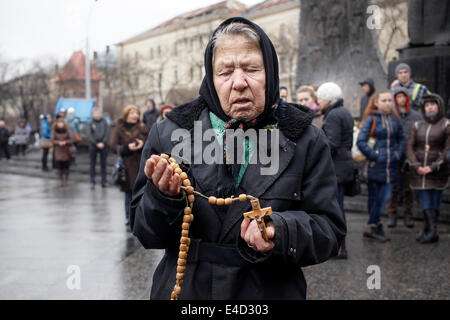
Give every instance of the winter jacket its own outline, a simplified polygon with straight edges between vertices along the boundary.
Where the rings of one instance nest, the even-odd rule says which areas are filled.
[[[9,140],[10,134],[9,130],[5,127],[1,128],[0,129],[0,144],[7,144]]]
[[[206,199],[197,196],[193,208],[194,220],[190,230],[191,246],[180,299],[306,299],[306,282],[300,267],[320,263],[337,254],[340,243],[346,232],[345,223],[336,198],[336,177],[327,140],[322,130],[311,125],[312,113],[305,107],[300,108],[289,105],[284,122],[278,124],[287,130],[281,130],[279,143],[276,150],[279,154],[279,169],[275,175],[260,175],[261,164],[249,164],[244,174],[236,194],[246,193],[259,198],[261,207],[271,207],[274,212],[271,216],[276,232],[274,249],[268,253],[261,253],[249,248],[240,236],[240,226],[243,220],[243,213],[250,210],[250,202],[238,202],[228,207],[225,216],[217,206],[210,205]],[[169,299],[175,282],[182,216],[186,201],[182,196],[170,197],[162,194],[144,174],[145,161],[153,154],[170,153],[178,143],[188,143],[194,152],[202,152],[209,142],[203,141],[202,150],[196,150],[190,139],[171,142],[171,136],[174,130],[182,128],[193,134],[194,121],[201,121],[203,133],[212,127],[205,102],[200,98],[192,102],[174,109],[170,114],[170,118],[157,123],[152,129],[144,148],[138,177],[134,188],[131,209],[131,223],[134,233],[145,248],[165,248],[165,255],[155,271],[151,293],[151,299]],[[218,164],[190,164],[186,172],[195,189],[208,196],[216,195],[221,183],[218,177]],[[308,112],[310,119],[304,121]]]
[[[15,143],[18,144],[28,144],[31,130],[25,126],[23,127],[22,128],[19,124],[15,129],[14,133]]]
[[[52,132],[52,143],[54,147],[54,157],[55,161],[70,161],[71,159],[70,147],[72,144],[72,139],[69,132],[68,125],[65,125],[65,129],[63,130],[54,129]],[[63,146],[61,146],[57,143],[63,141],[67,143]]]
[[[421,114],[410,107],[410,101],[407,90],[401,87],[395,89],[393,94],[394,96],[394,104],[400,116],[400,120],[402,124],[403,128],[403,132],[405,137],[406,142],[412,129],[416,121],[421,121],[423,118]],[[397,95],[400,93],[404,93],[406,96],[406,112],[404,113],[400,111],[397,100]]]
[[[435,100],[439,106],[439,115],[434,119],[429,119],[425,114],[424,120],[416,122],[407,141],[407,158],[411,168],[410,172],[411,176],[410,185],[412,189],[446,189],[449,175],[449,165],[446,161],[446,157],[447,153],[450,149],[450,120],[445,117],[445,110],[442,98],[434,93],[430,95],[425,96],[420,105],[420,108],[424,115],[424,102],[428,100]],[[424,176],[417,174],[417,168],[429,166],[432,171],[428,174]]]
[[[105,145],[107,145],[110,137],[110,129],[108,124],[106,120],[102,118],[99,120],[92,119],[89,123],[87,132],[88,140],[91,145],[96,145],[96,144],[101,142]]]
[[[360,104],[360,116],[359,120],[361,121],[363,117],[363,115],[366,109],[370,99],[375,92],[374,80],[372,78],[368,78],[362,82],[360,83],[364,84],[365,83],[369,85],[370,89],[369,93],[365,94],[361,97]]]
[[[368,160],[365,165],[364,174],[367,179],[386,184],[394,183],[397,179],[398,172],[398,163],[403,156],[405,148],[405,141],[401,122],[391,113],[386,114],[378,112],[374,112],[373,114],[368,116],[362,125],[357,141],[357,146],[363,154]],[[376,122],[374,133],[374,137],[376,141],[374,149],[371,149],[367,143],[368,142],[374,118]]]
[[[335,169],[337,176],[337,181],[339,184],[351,181],[353,177],[353,170],[354,162],[351,154],[351,150],[353,143],[353,120],[352,116],[348,110],[344,108],[343,99],[340,99],[330,106],[325,113],[324,118],[323,126],[322,128],[327,136]]]
[[[110,146],[111,151],[118,154],[122,157],[126,170],[126,184],[120,188],[125,192],[131,190],[138,174],[140,160],[141,160],[142,149],[135,151],[131,151],[128,146],[131,143],[135,143],[137,138],[145,142],[148,134],[148,129],[142,122],[138,122],[129,129],[127,129],[126,123],[123,119],[119,119],[113,132],[111,137]]]
[[[145,111],[143,117],[143,121],[149,130],[150,130],[154,123],[156,123],[158,118],[160,115],[160,114],[155,105],[154,106],[153,108],[154,109]]]
[[[40,123],[41,129],[41,139],[51,139],[51,126],[47,120],[46,119],[42,119]]]

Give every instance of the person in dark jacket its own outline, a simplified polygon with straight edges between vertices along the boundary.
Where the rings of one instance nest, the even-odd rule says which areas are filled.
[[[422,211],[424,215],[424,224],[416,239],[421,243],[429,243],[438,241],[439,237],[437,230],[437,219],[440,212],[441,199],[443,191],[448,187],[449,169],[449,165],[445,160],[446,155],[450,149],[450,120],[445,117],[445,109],[443,99],[437,94],[425,95],[420,104],[420,109],[423,114],[424,120],[416,122],[408,139],[406,152],[409,163],[411,167],[411,176],[410,180],[411,186],[417,193],[421,203]]]
[[[328,82],[323,84],[318,88],[317,95],[319,105],[321,110],[324,115],[322,128],[327,137],[337,177],[338,189],[338,199],[342,214],[345,220],[344,199],[344,195],[345,185],[353,180],[354,166],[351,150],[353,143],[353,118],[350,112],[344,108],[344,102],[342,96],[342,90],[338,85],[332,82]],[[346,259],[347,255],[345,240],[341,244],[340,252],[337,258]]]
[[[143,117],[143,121],[146,126],[150,130],[154,123],[156,123],[158,118],[160,114],[156,106],[155,102],[152,98],[148,98],[146,102],[146,106],[147,110],[144,113]]]
[[[363,234],[363,239],[385,242],[390,239],[385,235],[380,218],[386,204],[390,198],[393,184],[398,180],[398,162],[402,159],[405,148],[405,143],[403,129],[397,112],[392,106],[392,95],[390,91],[384,90],[375,93],[371,99],[363,117],[361,129],[356,144],[367,160],[364,169],[364,174],[368,181],[367,185],[368,189],[368,202],[369,220],[367,225]],[[371,131],[376,142],[374,146],[370,146],[368,142],[371,137]]]
[[[0,120],[0,151],[4,151],[3,152],[5,155],[6,159],[10,159],[9,147],[8,140],[9,142],[10,133],[8,129],[6,128],[5,123],[3,120]]]
[[[207,46],[205,56],[205,75],[200,90],[200,97],[176,108],[167,114],[168,119],[158,122],[152,129],[144,148],[138,177],[134,187],[131,214],[133,233],[145,248],[165,248],[165,254],[154,273],[150,299],[172,299],[177,272],[185,270],[180,299],[306,299],[306,284],[301,267],[323,262],[336,255],[347,229],[337,200],[337,182],[326,137],[322,130],[311,124],[313,113],[309,108],[284,102],[279,97],[278,65],[276,52],[269,38],[260,27],[242,17],[234,17],[226,20],[215,30]],[[192,212],[195,217],[189,232],[190,246],[186,259],[185,251],[180,252],[183,257],[178,261],[180,246],[180,233],[186,201],[185,196],[180,191],[181,176],[161,157],[160,153],[170,154],[181,162],[194,189],[206,195],[229,199],[245,193],[259,199],[262,207],[271,207],[273,212],[267,222],[267,241],[263,238],[256,222],[243,220],[243,214],[251,209],[249,201],[235,202],[228,206],[218,206],[199,196],[195,196]],[[273,171],[257,157],[255,150],[245,143],[245,160],[240,164],[235,161],[228,163],[230,146],[228,139],[223,139],[224,131],[237,128],[259,136],[255,149],[271,144],[271,156],[279,156]],[[213,146],[220,149],[218,160],[208,164],[202,156],[212,147],[201,135],[213,131]],[[181,135],[183,139],[171,139],[173,131]],[[177,267],[178,262],[186,267]],[[242,152],[234,157],[244,156]],[[201,161],[194,161],[199,155]]]
[[[412,219],[412,215],[414,200],[414,192],[409,186],[409,167],[407,163],[405,155],[398,163],[398,179],[393,185],[393,187],[390,201],[388,202],[387,207],[389,218],[387,226],[391,228],[396,227],[397,215],[397,209],[401,202],[404,208],[404,225],[409,228],[414,228],[414,223]],[[400,87],[394,91],[393,95],[394,105],[400,117],[402,125],[406,142],[415,122],[422,120],[421,114],[411,108],[408,93],[405,89]]]
[[[107,157],[109,149],[108,144],[110,134],[110,130],[107,121],[103,118],[101,113],[98,108],[94,108],[92,112],[92,119],[88,125],[87,135],[89,143],[90,171],[90,175],[91,189],[95,188],[95,170],[96,164],[97,154],[100,154],[101,180],[102,187],[105,188],[107,183]]]
[[[143,147],[149,131],[145,124],[140,119],[140,109],[133,105],[129,105],[123,109],[123,117],[117,120],[115,128],[111,136],[110,144],[110,148],[112,152],[116,153],[122,157],[123,163],[126,169],[126,184],[121,187],[121,191],[125,193],[125,202],[124,206],[125,210],[126,225],[130,225],[130,206],[132,195],[132,189],[138,174],[139,166]]]
[[[361,98],[360,103],[360,114],[359,121],[361,121],[370,99],[376,91],[373,78],[370,78],[370,77],[359,83],[363,90],[364,94]]]

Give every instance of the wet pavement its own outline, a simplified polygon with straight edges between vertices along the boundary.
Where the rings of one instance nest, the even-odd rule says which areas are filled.
[[[145,250],[129,232],[124,224],[123,194],[116,187],[90,189],[89,183],[73,182],[63,189],[56,180],[7,174],[0,174],[0,299],[148,299],[153,272],[162,255],[162,250]],[[392,240],[385,244],[361,241],[362,229],[368,218],[363,214],[347,214],[348,230],[347,244],[349,253],[349,260],[330,260],[320,265],[304,268],[309,299],[450,299],[450,282],[448,278],[450,262],[450,224],[439,224],[440,242],[421,246],[413,239],[422,222],[416,222],[415,230],[406,229],[399,220],[398,228],[386,230]],[[377,272],[366,273],[369,267],[379,271],[379,289],[368,289],[368,285],[376,283]]]

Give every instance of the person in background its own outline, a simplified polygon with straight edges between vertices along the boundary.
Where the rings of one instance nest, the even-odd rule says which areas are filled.
[[[336,173],[338,186],[338,202],[345,221],[344,196],[345,184],[353,180],[354,166],[351,150],[353,143],[353,118],[350,112],[344,106],[344,101],[342,97],[342,90],[338,85],[332,82],[328,82],[323,84],[318,88],[317,95],[319,106],[324,115],[322,128],[327,136]],[[347,259],[346,243],[344,238],[340,248],[340,252],[337,258],[343,259]]]
[[[368,189],[368,202],[369,220],[363,235],[363,240],[374,240],[382,243],[390,240],[385,234],[380,218],[386,204],[390,200],[393,184],[398,180],[398,163],[402,159],[405,148],[405,143],[403,130],[398,113],[393,107],[392,103],[393,97],[389,90],[375,92],[370,100],[363,117],[361,129],[358,136],[357,145],[360,150],[367,159],[364,169],[364,175],[368,181],[367,185]],[[367,144],[372,132],[376,143],[373,149]]]
[[[147,109],[144,113],[143,117],[143,121],[146,126],[150,130],[154,123],[156,123],[158,118],[160,115],[156,106],[155,102],[152,98],[148,98],[146,102],[146,107]]]
[[[308,107],[314,111],[314,117],[312,123],[321,128],[323,123],[323,115],[321,110],[317,104],[317,98],[315,89],[311,86],[302,86],[297,89],[296,93],[297,99],[297,103]]]
[[[16,146],[16,154],[22,153],[23,156],[25,156],[28,143],[29,143],[30,135],[31,131],[30,130],[26,125],[26,121],[24,119],[20,119],[17,126],[16,127],[14,133],[15,142]]]
[[[408,139],[406,152],[408,161],[411,168],[411,175],[410,179],[411,187],[416,191],[421,203],[421,208],[424,215],[424,221],[423,228],[415,239],[422,244],[435,242],[439,240],[439,236],[437,230],[437,219],[440,213],[440,209],[443,190],[447,189],[449,174],[449,165],[445,159],[446,155],[450,149],[450,120],[445,117],[445,109],[443,100],[438,94],[425,95],[420,104],[420,110],[422,111],[424,120],[415,123]]]
[[[10,158],[9,147],[8,141],[9,142],[10,133],[8,129],[6,128],[5,123],[3,120],[0,120],[0,152],[3,151],[7,160],[11,159]]]
[[[169,104],[164,104],[160,109],[160,116],[159,116],[157,121],[160,121],[166,119],[166,113],[170,112],[176,106]]]
[[[132,195],[132,189],[137,176],[143,147],[149,131],[145,124],[140,119],[140,109],[134,105],[128,105],[124,109],[122,118],[117,120],[117,124],[111,136],[110,147],[111,151],[116,153],[122,157],[124,165],[126,169],[126,184],[121,187],[121,191],[125,192],[125,211],[126,225],[129,226],[130,222],[130,206]]]
[[[281,85],[280,88],[280,92],[279,94],[281,99],[287,102],[288,94],[288,90],[286,86]]]
[[[392,91],[400,87],[401,87],[407,90],[411,105],[414,110],[419,111],[419,104],[423,96],[431,93],[426,86],[415,82],[411,79],[411,69],[409,65],[405,63],[401,63],[396,66],[395,71],[396,76],[398,81],[394,81],[391,87]]]
[[[68,125],[64,122],[64,118],[60,117],[55,122],[52,127],[52,143],[54,147],[55,166],[58,171],[59,178],[62,186],[64,187],[68,185],[69,173],[70,167],[71,153],[70,148],[72,144],[72,139],[70,135]]]
[[[360,103],[360,115],[358,120],[361,121],[363,117],[366,108],[370,99],[376,90],[374,84],[374,80],[370,77],[359,83],[363,90],[364,94],[361,98]]]
[[[101,180],[102,187],[105,188],[107,185],[107,167],[108,143],[110,134],[110,130],[107,121],[103,118],[99,108],[95,107],[92,112],[92,118],[88,125],[87,134],[89,145],[90,171],[90,176],[91,188],[94,189],[96,184],[95,179],[95,170],[96,164],[97,154],[100,154]]]
[[[61,118],[65,119],[66,115],[66,110],[65,108],[61,108],[61,110],[60,108],[57,114],[56,113],[55,119],[57,119]]]
[[[409,187],[410,183],[409,178],[409,167],[405,156],[400,159],[398,163],[398,180],[393,185],[391,198],[387,205],[388,214],[389,218],[387,226],[391,228],[395,227],[397,222],[397,209],[402,203],[404,210],[404,223],[406,227],[413,228],[414,224],[412,217],[414,198],[414,191]],[[415,122],[423,120],[421,114],[414,110],[410,106],[410,102],[407,91],[403,88],[399,87],[394,92],[394,105],[399,115],[403,128],[405,139],[406,142]]]
[[[48,154],[51,147],[51,123],[52,119],[50,114],[44,114],[40,116],[41,139],[40,143],[42,151],[42,156],[41,160],[42,164],[42,170],[45,171],[49,171],[48,165],[47,164],[48,158]]]

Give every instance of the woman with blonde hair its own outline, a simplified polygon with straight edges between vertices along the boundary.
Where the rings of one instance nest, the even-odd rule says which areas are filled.
[[[297,99],[297,103],[308,107],[314,111],[314,117],[312,123],[319,127],[322,127],[323,121],[323,115],[321,110],[318,105],[316,91],[313,86],[304,85],[298,88],[296,92]]]
[[[117,120],[116,125],[111,137],[110,146],[111,151],[116,153],[121,156],[124,165],[126,169],[126,183],[120,187],[125,194],[125,209],[126,225],[129,225],[129,216],[132,193],[132,189],[138,173],[142,150],[149,131],[145,124],[140,120],[141,114],[139,108],[134,105],[127,105],[123,111],[123,116]]]
[[[363,235],[363,239],[385,242],[389,240],[383,230],[383,226],[380,220],[380,216],[391,196],[393,184],[397,179],[398,172],[397,168],[398,164],[404,153],[405,147],[405,141],[402,127],[399,116],[392,103],[393,99],[391,92],[387,90],[375,92],[370,100],[364,113],[360,132],[358,136],[357,145],[360,150],[367,159],[364,170],[364,174],[368,181],[368,209],[370,217],[367,226]],[[373,147],[368,144],[369,138],[374,138],[376,142]]]

